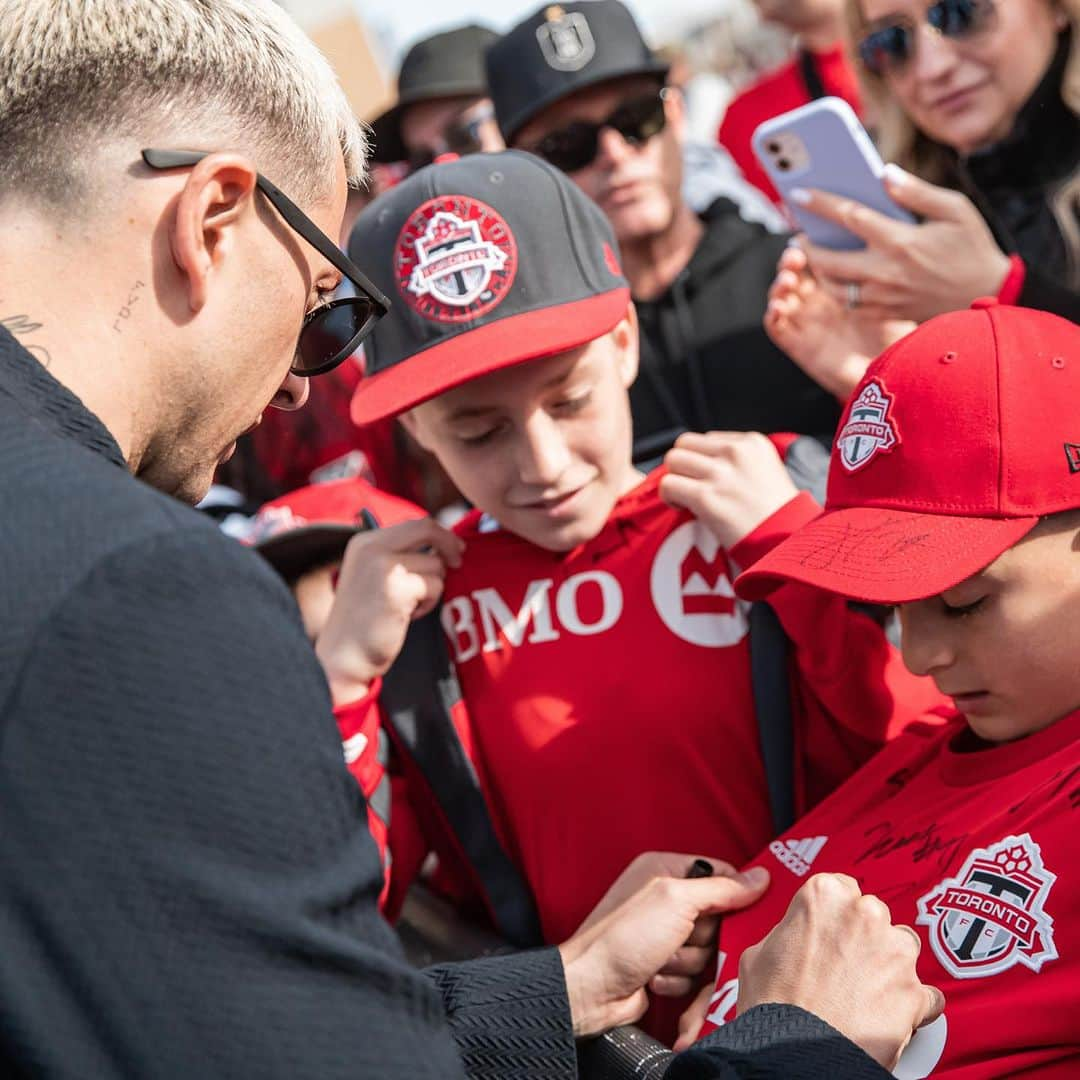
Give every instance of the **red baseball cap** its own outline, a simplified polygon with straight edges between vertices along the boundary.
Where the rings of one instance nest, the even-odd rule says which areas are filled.
[[[372,279],[394,299],[391,309],[365,344],[365,373],[350,404],[352,419],[359,427],[395,415],[471,380],[515,364],[567,351],[608,333],[625,317],[630,301],[629,286],[617,261],[615,236],[601,210],[566,177],[535,155],[509,150],[495,154],[475,154],[424,168],[375,200],[360,216],[349,240],[349,253],[371,267]]]
[[[303,487],[264,504],[256,515],[246,542],[254,548],[289,582],[307,571],[340,560],[351,537],[362,530],[361,512],[367,508],[382,527],[427,516],[422,509],[405,500],[378,490],[365,480],[356,477]]]
[[[1034,528],[1041,517],[1080,507],[1080,328],[1055,315],[980,298],[968,309],[931,319],[872,362],[846,408],[831,457],[825,513],[785,540],[737,579],[736,589],[745,599],[759,599],[787,581],[802,582],[863,601],[895,605],[939,594],[983,569]]]

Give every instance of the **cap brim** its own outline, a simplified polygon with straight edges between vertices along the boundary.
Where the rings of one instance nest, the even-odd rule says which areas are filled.
[[[309,570],[334,562],[341,558],[349,541],[357,532],[362,531],[361,527],[335,524],[313,524],[278,534],[256,543],[253,547],[285,580],[292,580]]]
[[[351,412],[354,423],[361,426],[398,414],[469,381],[516,364],[576,348],[612,330],[625,315],[630,301],[629,288],[622,287],[579,300],[502,318],[444,340],[360,381],[352,399]]]
[[[1000,519],[935,515],[880,508],[857,507],[826,512],[787,538],[736,580],[735,589],[746,600],[759,600],[789,581],[807,584],[856,600],[887,605],[910,602],[939,594],[983,569],[1033,529],[1039,517]]]
[[[502,133],[508,146],[521,130],[532,120],[548,107],[583,90],[599,84],[637,75],[653,75],[665,81],[670,70],[670,64],[658,60],[651,64],[597,71],[594,76],[580,77],[580,72],[571,86],[558,86],[546,95],[530,101],[528,109],[510,120]]]

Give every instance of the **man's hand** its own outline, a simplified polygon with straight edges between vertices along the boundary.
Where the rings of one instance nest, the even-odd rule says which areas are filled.
[[[941,991],[921,983],[915,969],[922,943],[913,929],[893,925],[888,907],[875,896],[862,894],[855,879],[839,874],[817,874],[797,891],[782,921],[759,943],[743,952],[739,967],[738,1014],[764,1003],[792,1004],[811,1012],[851,1039],[886,1068],[892,1070],[915,1030],[940,1016],[945,1005]]]
[[[660,480],[659,495],[669,505],[687,510],[709,527],[724,548],[730,550],[798,493],[774,446],[764,435],[753,432],[712,432],[681,434],[663,461],[669,473]]]
[[[812,272],[842,305],[847,298],[847,283],[859,284],[859,312],[876,319],[902,319],[922,322],[937,314],[967,308],[978,296],[997,295],[1010,269],[1009,258],[1002,252],[982,216],[967,195],[929,183],[889,164],[884,175],[886,189],[896,203],[922,217],[918,224],[899,222],[853,200],[819,191],[806,191],[799,204],[812,212],[848,228],[867,243],[862,251],[835,251],[811,244],[803,237],[800,242],[807,254]]]
[[[359,533],[347,544],[332,609],[316,642],[316,653],[325,670],[335,704],[342,704],[364,696],[373,680],[383,674],[397,657],[411,621],[431,611],[442,593],[447,566],[459,567],[465,543],[431,519],[422,519],[379,530]]]
[[[597,921],[590,921],[561,947],[575,1036],[583,1038],[639,1019],[649,1004],[644,987],[663,969],[677,978],[688,978],[681,973],[697,960],[681,954],[700,917],[741,909],[759,898],[768,882],[768,873],[756,867],[754,874],[692,879],[656,876],[624,902]],[[680,860],[679,874],[686,872]]]

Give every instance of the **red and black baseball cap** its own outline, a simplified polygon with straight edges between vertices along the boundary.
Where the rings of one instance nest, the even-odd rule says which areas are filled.
[[[488,89],[503,136],[509,143],[534,116],[568,95],[603,82],[636,74],[650,74],[665,80],[669,66],[650,50],[629,10],[618,0],[579,0],[575,2],[545,4],[506,33],[487,50],[486,63]]]
[[[846,408],[832,453],[825,513],[782,542],[739,578],[735,587],[743,598],[757,600],[785,582],[802,582],[859,600],[889,605],[934,596],[984,569],[1034,528],[1042,517],[1080,507],[1080,327],[1052,314],[980,299],[971,308],[931,319],[873,361]]]
[[[308,571],[340,560],[350,539],[364,528],[361,519],[362,511],[368,510],[382,527],[426,516],[423,510],[405,500],[378,490],[362,478],[347,478],[303,487],[264,504],[254,518],[246,541],[268,561],[286,581],[291,581]]]
[[[393,298],[392,308],[365,344],[365,374],[352,401],[352,420],[360,426],[395,415],[470,380],[519,363],[573,349],[611,331],[626,314],[631,297],[618,261],[616,241],[604,214],[561,173],[534,155],[510,150],[496,154],[476,154],[423,168],[374,201],[360,216],[349,240],[349,253],[361,256],[377,284]]]

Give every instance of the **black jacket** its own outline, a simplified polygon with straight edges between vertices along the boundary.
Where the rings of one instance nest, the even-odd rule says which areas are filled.
[[[839,417],[839,402],[809,378],[769,340],[762,326],[767,294],[786,240],[742,219],[729,199],[717,199],[702,215],[706,230],[692,257],[667,290],[655,300],[635,300],[640,326],[641,370],[630,392],[637,460],[646,460],[662,452],[679,430],[754,430],[831,436]]]
[[[1019,114],[1009,135],[1000,143],[962,159],[952,158],[952,184],[969,195],[980,209],[1004,251],[1021,255],[1027,271],[1018,304],[1049,311],[1080,323],[1080,118],[1062,101],[1061,86],[1071,46],[1071,32],[1063,34],[1053,63]]]
[[[287,590],[263,561],[217,531],[209,520],[133,479],[106,428],[0,326],[0,879],[0,1070],[8,1076],[138,1078],[240,1077],[558,1080],[577,1076],[562,962],[555,948],[412,971],[376,907],[382,873],[359,789],[346,771],[325,682]],[[765,1007],[735,1022],[679,1067],[678,1078],[878,1076],[871,1060],[814,1017],[792,1008]],[[803,1072],[787,1071],[793,1038]]]

